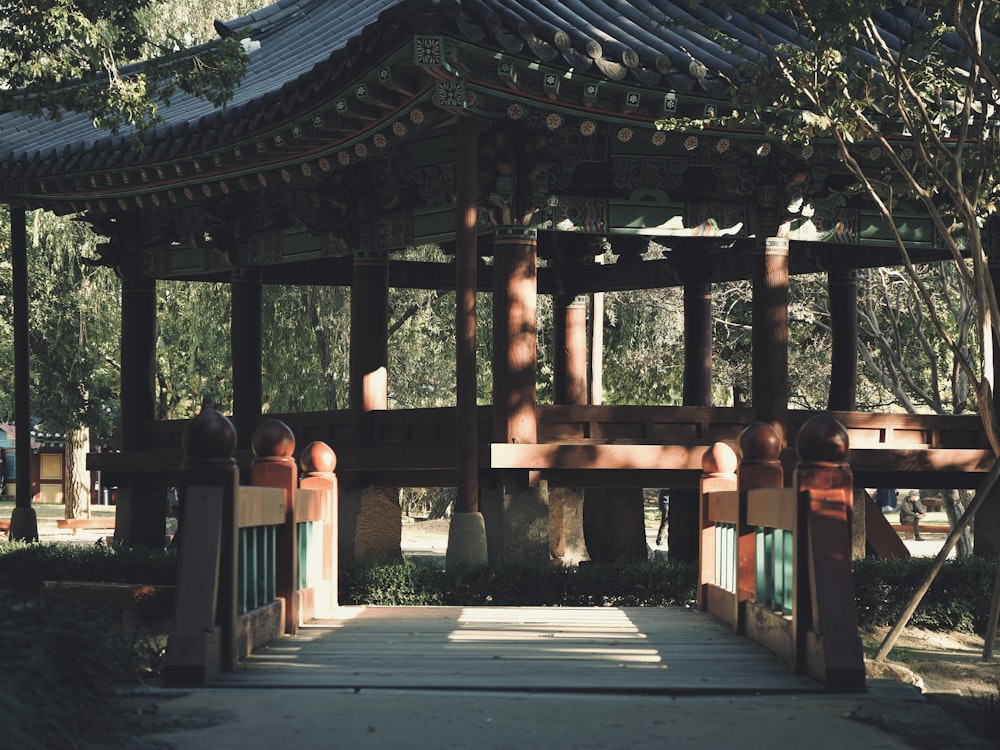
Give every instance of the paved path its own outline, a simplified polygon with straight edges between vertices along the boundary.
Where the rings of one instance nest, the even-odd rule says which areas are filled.
[[[830,693],[808,678],[792,674],[766,650],[699,612],[666,608],[386,608],[344,607],[339,618],[308,625],[298,637],[286,637],[245,661],[236,672],[224,675],[210,688],[160,696],[158,715],[186,730],[145,738],[164,747],[191,750],[289,748],[460,748],[491,749],[571,748],[737,748],[743,750],[771,749],[778,743],[815,750],[897,750],[911,747],[905,739],[877,727],[907,712],[923,715],[934,710],[914,688],[892,681],[871,681],[865,692]]]

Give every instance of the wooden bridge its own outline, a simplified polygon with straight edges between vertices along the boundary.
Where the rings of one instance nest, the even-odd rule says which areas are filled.
[[[702,455],[702,528],[699,607],[715,617],[683,610],[444,608],[419,609],[339,608],[337,597],[337,480],[333,450],[314,441],[302,451],[303,477],[299,479],[291,429],[274,419],[255,433],[250,486],[239,487],[233,426],[210,409],[191,422],[186,435],[176,617],[167,652],[166,680],[177,683],[203,683],[243,665],[253,665],[254,680],[290,685],[304,680],[313,685],[459,687],[565,690],[598,683],[605,690],[654,691],[800,690],[819,686],[853,690],[864,686],[864,668],[854,612],[848,515],[853,492],[847,464],[847,431],[827,414],[802,425],[795,488],[783,488],[780,442],[771,427],[757,422],[740,436],[744,463],[737,472],[735,452],[719,441]],[[294,643],[280,638],[281,634],[298,635]]]

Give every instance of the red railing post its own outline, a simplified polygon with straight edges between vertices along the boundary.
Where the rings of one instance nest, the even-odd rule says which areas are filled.
[[[261,423],[254,432],[251,445],[253,453],[250,482],[252,486],[278,488],[285,492],[285,523],[277,530],[276,549],[276,596],[284,602],[285,633],[294,634],[298,631],[298,614],[296,610],[296,591],[298,556],[297,531],[294,514],[294,500],[298,477],[298,469],[294,458],[295,440],[291,429],[280,420],[268,419]]]
[[[858,628],[852,572],[852,554],[850,517],[853,497],[853,476],[847,462],[849,448],[847,431],[837,420],[827,414],[819,414],[807,421],[799,431],[796,441],[799,459],[795,472],[795,482],[801,507],[807,519],[808,559],[803,562],[800,581],[808,576],[809,597],[801,596],[796,603],[802,613],[809,613],[804,635],[805,660],[810,674],[831,687],[846,688],[863,687],[865,682],[863,653]]]
[[[204,684],[221,668],[232,669],[236,663],[235,642],[237,612],[235,578],[237,546],[236,539],[235,502],[238,491],[238,470],[233,456],[236,446],[236,433],[230,421],[218,411],[206,409],[188,423],[183,436],[184,461],[181,471],[180,525],[174,626],[168,638],[164,680],[172,684]]]
[[[302,490],[318,490],[327,492],[327,500],[323,533],[322,568],[322,577],[327,589],[324,597],[328,600],[322,603],[328,611],[334,609],[338,603],[338,557],[339,553],[338,542],[339,527],[338,522],[338,481],[335,472],[337,461],[335,452],[325,443],[317,441],[306,446],[300,457],[301,476],[299,485]]]
[[[772,425],[762,422],[753,422],[741,433],[739,443],[742,456],[737,473],[737,480],[739,495],[739,514],[736,531],[737,541],[737,576],[738,624],[735,632],[744,633],[746,629],[746,602],[755,599],[757,568],[756,529],[747,523],[747,492],[754,489],[771,488],[780,488],[784,486],[784,471],[780,460],[781,438]]]
[[[730,446],[722,442],[716,442],[703,454],[699,496],[699,523],[700,529],[699,552],[699,578],[697,592],[698,608],[703,611],[709,610],[708,591],[709,585],[715,583],[716,549],[715,523],[710,518],[710,496],[712,492],[731,491],[736,489],[737,456]]]

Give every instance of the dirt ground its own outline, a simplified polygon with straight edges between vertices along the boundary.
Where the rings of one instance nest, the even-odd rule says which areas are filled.
[[[1000,661],[995,648],[993,660],[983,661],[984,642],[982,637],[968,633],[931,631],[907,627],[892,649],[885,665],[869,661],[867,669],[870,677],[889,677],[913,684],[927,694],[949,694],[973,697],[991,694],[996,695],[1000,678]],[[876,652],[888,633],[888,627],[862,633],[866,653]]]

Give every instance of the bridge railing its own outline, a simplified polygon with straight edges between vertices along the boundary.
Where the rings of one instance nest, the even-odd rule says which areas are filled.
[[[174,625],[168,640],[164,679],[172,684],[203,684],[220,670],[234,669],[237,660],[286,633],[295,633],[303,622],[329,613],[337,604],[336,555],[337,486],[334,453],[326,444],[312,443],[301,454],[303,473],[301,484],[293,457],[295,441],[289,428],[276,420],[268,420],[255,431],[249,485],[240,487],[238,469],[234,459],[235,433],[230,422],[218,412],[207,410],[190,422],[184,438],[185,464],[181,471],[181,510]]]
[[[851,688],[864,686],[864,663],[858,631],[851,568],[850,517],[852,497],[852,476],[847,464],[847,433],[839,422],[824,414],[804,424],[797,442],[799,457],[791,488],[783,487],[779,438],[770,426],[757,422],[746,429],[739,440],[743,458],[737,470],[733,450],[724,444],[715,444],[703,458],[701,558],[698,605],[786,660],[796,672],[807,673],[830,687]]]

